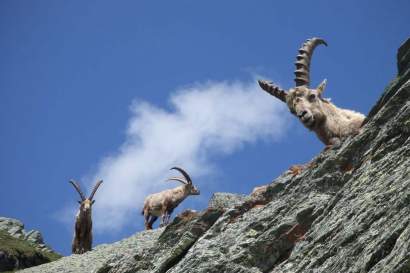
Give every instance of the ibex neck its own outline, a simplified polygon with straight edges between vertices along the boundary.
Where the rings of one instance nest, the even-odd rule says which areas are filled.
[[[189,193],[184,185],[182,185],[173,189],[173,191],[172,198],[175,204],[176,205],[177,205],[185,199],[189,194]]]
[[[357,133],[365,117],[365,116],[360,113],[345,109],[339,108],[333,104],[329,102],[323,102],[323,106],[322,108],[324,117],[322,121],[321,120],[313,130],[325,145],[333,145],[332,139],[337,138],[339,139],[343,137]]]
[[[84,212],[86,211],[84,211],[80,208],[78,212],[77,217],[80,219],[91,219],[91,210]]]

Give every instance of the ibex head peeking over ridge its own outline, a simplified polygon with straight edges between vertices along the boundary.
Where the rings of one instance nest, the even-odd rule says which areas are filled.
[[[310,65],[312,54],[317,45],[323,44],[327,46],[327,44],[323,39],[317,38],[311,38],[306,41],[299,50],[296,60],[295,80],[296,86],[286,91],[270,82],[262,80],[258,81],[262,89],[287,104],[290,112],[298,118],[306,128],[315,132],[319,139],[328,147],[340,145],[340,141],[345,137],[353,134],[357,134],[365,118],[363,114],[350,110],[339,108],[326,99],[322,98],[322,95],[326,86],[326,80],[323,80],[316,89],[309,88],[310,82]]]

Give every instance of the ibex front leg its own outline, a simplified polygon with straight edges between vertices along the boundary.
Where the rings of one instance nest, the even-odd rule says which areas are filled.
[[[166,220],[165,224],[168,225],[169,224],[171,215],[173,211],[173,209],[169,210],[168,210],[166,214],[167,216],[166,215]]]
[[[160,227],[162,227],[166,225],[167,212],[166,210],[162,212],[161,216],[161,220]]]

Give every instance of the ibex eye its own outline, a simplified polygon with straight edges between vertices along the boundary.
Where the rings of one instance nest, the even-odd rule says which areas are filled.
[[[309,100],[313,100],[317,97],[316,96],[315,94],[311,94],[308,96]]]

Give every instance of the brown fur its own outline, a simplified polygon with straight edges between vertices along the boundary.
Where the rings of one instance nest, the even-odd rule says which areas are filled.
[[[76,216],[74,230],[74,234],[72,244],[72,254],[82,254],[92,249],[92,241],[93,237],[92,232],[92,206],[95,201],[93,198],[96,191],[102,182],[101,180],[95,185],[93,190],[89,197],[85,199],[85,197],[77,183],[71,180],[70,182],[75,188],[81,197],[81,201],[77,201],[80,203],[80,206]]]
[[[340,144],[340,140],[350,135],[357,134],[365,118],[363,114],[350,110],[339,108],[337,107],[328,100],[322,98],[321,95],[324,90],[325,83],[323,83],[316,89],[310,89],[304,86],[296,87],[290,90],[286,98],[286,103],[292,114],[294,114],[302,123],[307,129],[314,131],[320,140],[326,145],[331,146]]]
[[[257,198],[263,196],[264,192],[265,194],[267,190],[269,185],[261,185],[263,186],[258,186],[253,189],[251,194],[249,194],[253,197]]]
[[[187,196],[192,195],[199,195],[200,191],[195,187],[189,179],[185,179],[185,182],[181,181],[183,178],[179,181],[184,184],[172,189],[165,190],[161,192],[152,194],[146,197],[144,203],[144,207],[142,213],[144,215],[145,229],[151,229],[154,222],[161,216],[161,226],[167,225],[170,221],[170,217],[173,211]],[[176,180],[178,179],[173,178],[172,180]]]
[[[365,118],[363,114],[350,110],[339,108],[326,99],[322,98],[322,95],[326,86],[326,79],[315,89],[310,89],[310,68],[311,58],[314,50],[317,46],[322,44],[327,46],[327,43],[321,38],[314,37],[305,41],[299,50],[296,59],[295,82],[297,87],[291,88],[288,92],[270,82],[262,80],[258,81],[261,88],[273,96],[286,103],[289,109],[302,123],[308,129],[315,132],[319,139],[328,147],[339,146],[343,138],[352,135],[357,134]]]
[[[91,201],[87,199],[81,203],[79,210],[76,216],[74,237],[72,244],[72,253],[81,254],[91,250],[92,248],[92,231],[91,208]]]
[[[294,176],[298,175],[307,167],[304,165],[292,165],[289,169],[290,173]]]

